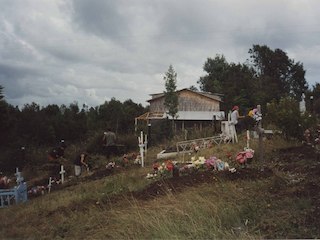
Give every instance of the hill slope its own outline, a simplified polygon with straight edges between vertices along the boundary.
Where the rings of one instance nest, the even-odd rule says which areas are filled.
[[[4,219],[0,233],[3,238],[30,238],[53,239],[61,238],[84,239],[90,238],[99,239],[109,238],[114,239],[132,238],[136,239],[151,238],[169,239],[174,238],[184,239],[189,238],[205,239],[212,238],[318,238],[320,234],[320,185],[318,179],[320,172],[320,164],[312,148],[305,146],[297,146],[288,148],[276,149],[277,142],[269,142],[266,151],[265,158],[266,166],[262,169],[261,165],[256,159],[247,169],[238,168],[236,173],[226,172],[198,171],[191,175],[157,180],[149,180],[145,178],[146,173],[151,171],[151,167],[147,168],[131,168],[121,171],[117,171],[105,177],[101,174],[94,177],[88,177],[75,184],[71,184],[41,197],[30,200],[28,203],[0,210],[0,218]]]

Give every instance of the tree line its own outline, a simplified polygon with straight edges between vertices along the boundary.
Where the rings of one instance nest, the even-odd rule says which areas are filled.
[[[64,105],[59,106],[52,104],[42,107],[36,103],[26,104],[20,109],[9,104],[5,101],[2,92],[4,88],[0,87],[0,111],[1,115],[0,124],[0,128],[1,134],[0,143],[2,147],[6,147],[29,144],[40,145],[51,145],[56,143],[61,139],[66,139],[71,142],[86,139],[91,132],[100,131],[105,131],[107,127],[111,128],[119,134],[133,133],[134,129],[134,118],[146,111],[146,108],[139,104],[135,103],[131,100],[127,100],[122,103],[114,98],[106,102],[99,106],[89,108],[85,105],[80,106],[77,102],[72,103],[68,106]]]
[[[258,104],[262,105],[264,113],[268,114],[268,105],[271,112],[269,116],[279,116],[273,111],[278,111],[278,106],[289,107],[296,106],[301,99],[302,93],[305,93],[307,108],[311,113],[320,114],[320,84],[318,83],[310,90],[305,78],[305,71],[302,63],[289,58],[285,52],[280,49],[271,50],[268,46],[255,45],[248,51],[249,57],[245,63],[229,63],[223,55],[217,55],[213,58],[208,58],[205,62],[203,68],[206,74],[200,77],[197,83],[201,91],[221,94],[223,101],[222,110],[229,111],[233,105],[238,105],[242,109],[250,109]],[[120,102],[114,98],[96,107],[81,106],[76,102],[66,105],[59,106],[54,104],[42,107],[36,103],[27,103],[20,109],[7,103],[3,96],[4,89],[0,85],[0,129],[1,133],[0,146],[2,150],[30,144],[34,146],[48,146],[56,143],[61,139],[66,139],[71,142],[86,139],[92,132],[103,131],[109,127],[119,134],[129,134],[134,133],[134,118],[146,112],[148,109],[130,100]],[[166,103],[172,110],[171,114],[175,114],[177,99],[171,94],[175,89],[177,76],[171,64],[168,71],[164,76],[165,84],[165,92],[168,97]],[[296,119],[299,111],[294,112],[295,123],[289,128],[294,130],[295,124],[302,120]],[[289,116],[285,110],[281,116]],[[191,90],[198,90],[193,85]],[[284,120],[278,122],[288,122]]]
[[[271,50],[268,46],[253,45],[253,47],[248,51],[249,57],[245,63],[228,63],[223,55],[216,55],[215,58],[208,58],[203,67],[207,75],[200,77],[198,82],[201,90],[214,93],[221,93],[224,97],[224,106],[225,110],[231,109],[232,105],[236,104],[243,108],[250,108],[260,103],[264,107],[273,100],[281,101],[279,100],[284,97],[290,97],[300,102],[302,93],[309,95],[313,94],[309,91],[305,76],[305,71],[302,63],[289,58],[287,54],[280,49]]]

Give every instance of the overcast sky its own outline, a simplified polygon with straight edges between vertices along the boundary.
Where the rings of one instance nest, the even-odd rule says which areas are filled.
[[[0,0],[0,83],[4,88],[5,100],[13,105],[22,106],[27,103],[35,102],[43,106],[50,104],[68,105],[76,100],[81,107],[84,103],[94,107],[104,103],[114,97],[122,102],[130,99],[145,106],[150,94],[165,91],[163,76],[171,63],[178,75],[177,82],[178,89],[196,86],[199,77],[204,75],[203,66],[208,57],[214,58],[218,54],[223,54],[228,62],[244,63],[249,56],[248,51],[253,44],[266,45],[272,49],[279,48],[286,52],[291,59],[302,62],[306,71],[306,79],[310,87],[320,80],[320,0],[166,0]]]

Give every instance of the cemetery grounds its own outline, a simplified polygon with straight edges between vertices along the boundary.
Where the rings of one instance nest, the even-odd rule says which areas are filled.
[[[253,141],[252,148],[256,151],[252,162],[247,168],[242,168],[235,163],[234,159],[227,159],[226,155],[233,156],[244,148],[245,143],[240,136],[240,143],[216,146],[199,152],[196,156],[206,156],[215,155],[228,162],[231,166],[236,168],[236,172],[232,173],[228,171],[217,172],[201,170],[182,176],[151,179],[146,179],[146,174],[152,171],[152,162],[160,149],[149,149],[145,168],[130,166],[109,171],[103,168],[97,170],[93,173],[52,189],[51,193],[31,199],[27,203],[8,207],[0,210],[1,225],[0,232],[1,239],[58,239],[62,238],[73,239],[177,239],[210,239],[214,238],[243,239],[272,238],[320,238],[320,162],[313,148],[296,142],[288,142],[276,137],[264,141],[264,160],[260,163],[257,143]]]

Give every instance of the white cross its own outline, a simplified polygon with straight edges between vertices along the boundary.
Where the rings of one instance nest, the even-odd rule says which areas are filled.
[[[64,181],[64,174],[66,171],[65,172],[64,167],[65,166],[61,165],[61,169],[59,173],[61,176],[61,182],[63,185]]]
[[[15,172],[16,180],[16,181],[18,185],[23,182],[24,179],[21,175],[21,171],[20,173],[18,168],[16,168],[16,174]]]
[[[145,144],[143,142],[143,133],[141,130],[141,135],[142,136],[138,137],[139,146],[140,150],[141,162],[141,166],[144,167],[144,150]]]
[[[250,147],[249,145],[250,137],[250,132],[248,129],[246,134],[247,136],[247,149],[251,148]]]
[[[52,177],[49,178],[48,190],[49,194],[51,191],[52,181]]]

